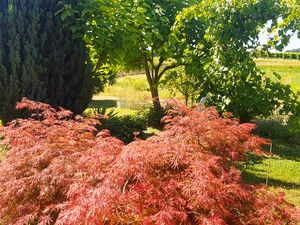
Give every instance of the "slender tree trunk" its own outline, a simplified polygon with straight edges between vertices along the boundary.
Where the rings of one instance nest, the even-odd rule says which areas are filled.
[[[160,113],[162,109],[159,97],[158,90],[158,85],[157,83],[148,84],[150,85],[150,87],[151,95],[154,108],[155,112]]]
[[[94,74],[100,69],[103,64],[105,60],[105,56],[101,55],[100,55],[97,60],[97,62],[93,72]]]
[[[156,70],[152,70],[152,77],[148,62],[146,56],[144,59],[144,63],[145,71],[150,89],[151,93],[152,100],[155,113],[160,113],[162,109],[159,97],[158,90],[158,76],[159,78],[158,72],[160,71]],[[156,74],[153,74],[154,73]]]
[[[188,96],[186,93],[185,98],[185,105],[188,105],[189,94]]]

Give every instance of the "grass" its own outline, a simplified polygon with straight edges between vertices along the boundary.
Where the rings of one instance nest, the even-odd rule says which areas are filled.
[[[97,96],[94,96],[93,100],[99,100],[99,99],[103,100],[110,99],[114,100],[116,104],[118,104],[119,108],[135,109],[142,108],[143,104],[147,103],[151,101],[151,97],[150,92],[148,88],[146,77],[143,75],[134,75],[136,76],[131,76],[118,78],[116,83],[112,86],[108,86],[105,88],[105,92]]]
[[[261,183],[265,183],[269,170],[269,187],[274,190],[285,192],[287,201],[300,207],[300,148],[299,144],[291,144],[290,139],[282,139],[280,140],[273,140],[273,154],[270,158],[265,158],[259,159],[255,157],[253,158],[245,164],[242,170],[242,174],[246,182],[259,184]],[[283,83],[291,85],[294,92],[300,91],[300,65],[299,60],[279,59],[257,59],[256,61],[259,68],[265,72],[267,76],[274,77],[273,72],[278,73],[281,77]],[[276,127],[271,128],[272,135],[278,133],[279,137],[283,135],[283,131]]]
[[[300,146],[292,145],[286,143],[281,141],[273,141],[273,154],[269,159],[268,157],[260,158],[254,156],[250,157],[250,160],[243,164],[242,171],[242,175],[245,181],[249,183],[265,184],[267,176],[269,177],[269,187],[277,191],[282,191],[286,193],[286,200],[295,205],[300,207]]]
[[[104,97],[104,98],[108,96],[114,96],[119,99],[141,100],[141,102],[147,101],[151,101],[151,98],[149,86],[146,78],[145,74],[140,74],[138,75],[130,76],[118,78],[116,83],[112,86],[108,86],[105,88],[105,92],[100,95]],[[169,98],[172,96],[170,92],[168,90],[164,89],[160,89],[160,96],[162,99]]]
[[[93,100],[90,106],[91,107],[99,105],[103,107],[112,108],[117,108],[117,112],[120,109],[128,109],[134,111],[126,111],[120,110],[120,114],[128,113],[131,114],[136,110],[144,108],[151,104],[152,99],[146,77],[143,73],[138,75],[130,76],[118,78],[116,83],[112,86],[106,86],[104,93],[102,93],[93,97]],[[161,99],[165,99],[173,97],[181,97],[179,96],[174,96],[166,89],[159,88],[159,94]]]
[[[275,78],[273,74],[274,72],[279,74],[281,76],[282,80],[283,83],[291,85],[292,88],[294,92],[300,91],[300,61],[298,60],[282,59],[267,59],[261,58],[256,60],[257,66],[267,74],[265,75]]]

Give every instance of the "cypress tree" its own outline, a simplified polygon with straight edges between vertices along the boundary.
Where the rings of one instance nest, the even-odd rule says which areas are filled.
[[[45,102],[55,106],[61,106],[71,110],[75,113],[81,113],[87,106],[92,96],[93,90],[92,69],[87,50],[82,40],[74,39],[71,30],[64,26],[61,20],[56,14],[58,10],[58,0],[0,0],[0,119],[6,122],[18,116],[15,110],[15,103],[23,97],[27,97],[33,100]]]

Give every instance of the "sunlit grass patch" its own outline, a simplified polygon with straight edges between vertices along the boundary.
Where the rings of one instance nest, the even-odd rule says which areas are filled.
[[[268,185],[272,189],[279,191],[284,191],[286,194],[286,200],[295,205],[300,207],[300,146],[295,145],[291,146],[286,143],[275,141],[273,143],[273,154],[270,158],[266,157],[261,159],[257,158],[252,159],[243,165],[242,170],[242,174],[245,181],[252,183],[261,183],[266,184],[266,178],[269,177]]]
[[[291,85],[292,88],[295,92],[300,91],[300,62],[299,60],[279,59],[257,59],[256,62],[259,68],[265,72],[267,76],[273,77],[275,80],[275,76],[273,74],[274,72],[279,74],[281,76],[282,80],[283,83]]]
[[[139,74],[141,75],[127,76],[118,78],[115,84],[106,86],[104,92],[97,95],[92,98],[95,100],[102,100],[113,99],[119,102],[126,104],[120,108],[130,108],[131,104],[133,109],[139,108],[143,108],[144,105],[151,103],[152,99],[151,100],[151,95],[148,83],[145,74]],[[171,94],[169,90],[159,87],[159,95],[161,99],[167,99],[173,97],[182,97],[179,95],[175,96]]]

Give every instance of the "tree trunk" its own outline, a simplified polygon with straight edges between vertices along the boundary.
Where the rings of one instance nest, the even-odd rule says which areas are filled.
[[[144,63],[145,71],[150,89],[151,93],[152,101],[153,102],[154,112],[159,114],[160,113],[162,109],[159,97],[158,90],[158,80],[157,80],[159,76],[158,73],[160,71],[156,70],[151,70],[156,74],[152,74],[152,77],[151,74],[150,70],[146,56],[144,59]]]
[[[185,105],[189,106],[188,105],[189,94],[188,96],[188,94],[185,94]]]
[[[159,84],[155,83],[150,84],[149,82],[150,87],[151,95],[154,108],[154,111],[157,113],[161,112],[161,110],[162,110],[160,101],[158,91],[158,85]]]

